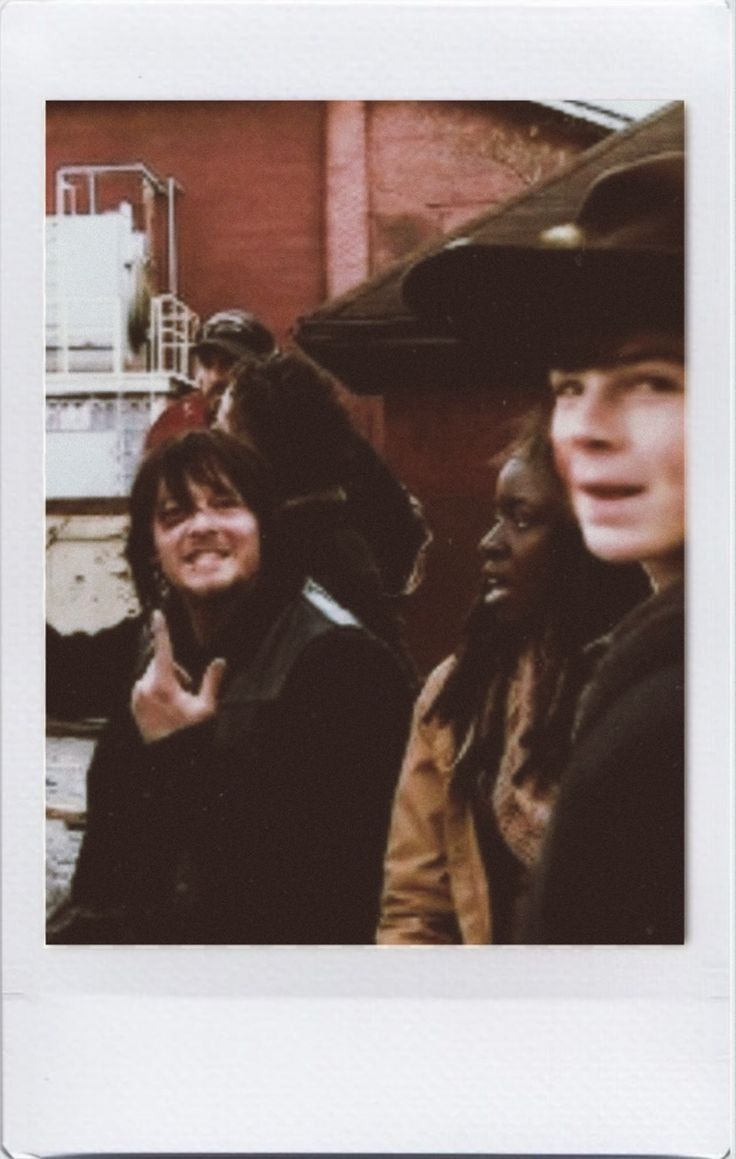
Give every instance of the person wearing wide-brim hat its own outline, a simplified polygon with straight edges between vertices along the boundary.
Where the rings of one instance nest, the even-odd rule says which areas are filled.
[[[684,228],[684,154],[669,152],[609,170],[591,184],[573,221],[553,222],[528,244],[488,244],[460,236],[409,269],[402,285],[402,297],[411,310],[434,325],[485,345],[491,362],[498,355],[525,368],[535,363],[549,366],[566,353],[578,337],[611,329],[676,327],[682,331],[684,310],[683,236]]]
[[[581,698],[557,807],[542,853],[523,939],[529,942],[678,944],[684,940],[684,566],[685,551],[684,316],[684,156],[668,152],[606,172],[591,185],[573,222],[552,223],[530,248],[452,245],[409,273],[405,292],[411,307],[494,344],[510,343],[546,367],[552,400],[550,429],[556,456],[587,546],[603,560],[643,564],[654,594],[630,613],[600,647],[600,657]]]

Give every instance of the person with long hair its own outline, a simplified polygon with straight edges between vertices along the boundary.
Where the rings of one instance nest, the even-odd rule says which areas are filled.
[[[242,312],[230,310],[216,315],[203,326],[196,348],[201,395],[208,392],[210,412],[183,426],[203,429],[216,418],[218,427],[235,435],[269,464],[282,530],[288,532],[292,552],[310,578],[394,650],[416,686],[416,672],[405,641],[404,614],[406,598],[421,581],[424,555],[432,538],[418,500],[408,492],[367,439],[357,431],[330,378],[301,353],[280,353],[260,323]],[[47,683],[47,713],[65,719],[107,716],[125,684],[137,645],[138,627],[133,616],[100,631],[63,634],[46,624]],[[178,422],[156,428],[149,450],[181,430]],[[83,679],[87,672],[95,672],[95,680]]]
[[[301,552],[305,568],[313,579],[359,618],[363,624],[390,644],[410,667],[403,636],[403,602],[421,580],[424,554],[432,538],[419,503],[405,488],[366,438],[357,431],[330,378],[303,354],[292,351],[242,360],[222,398],[217,423],[259,450],[272,467],[293,540]]]
[[[505,943],[519,941],[531,872],[538,859],[559,787],[576,698],[584,676],[587,643],[615,622],[624,601],[630,600],[632,577],[614,577],[585,550],[554,464],[549,442],[540,424],[504,453],[496,486],[494,523],[479,545],[482,562],[482,590],[469,616],[458,649],[431,674],[418,701],[394,805],[386,862],[381,918],[377,936],[378,944]]]
[[[272,476],[257,453],[222,431],[195,431],[160,445],[142,462],[131,493],[128,556],[141,606],[138,655],[97,745],[88,776],[87,826],[69,899],[49,920],[48,941],[99,943],[362,943],[371,941],[378,909],[382,862],[391,801],[411,708],[411,692],[404,672],[391,650],[306,576],[280,522]]]

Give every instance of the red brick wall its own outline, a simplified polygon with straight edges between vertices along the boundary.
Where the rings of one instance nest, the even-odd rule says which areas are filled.
[[[54,212],[54,171],[61,165],[145,162],[162,177],[173,176],[185,187],[177,201],[179,274],[179,293],[202,317],[231,304],[252,309],[283,337],[297,316],[323,301],[325,290],[322,249],[323,221],[323,104],[318,102],[53,102],[47,106],[47,209]],[[125,191],[120,182],[104,186],[113,205]]]
[[[600,139],[600,129],[577,122],[569,122],[531,102],[444,102],[371,102],[368,106],[368,138],[371,235],[371,269],[376,271],[433,238],[439,237],[468,219],[509,198],[564,166],[576,152]]]

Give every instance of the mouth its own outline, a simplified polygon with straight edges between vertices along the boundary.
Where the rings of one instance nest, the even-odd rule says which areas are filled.
[[[596,483],[592,484],[578,484],[576,488],[578,492],[596,500],[613,501],[635,497],[643,493],[644,487],[639,485]]]
[[[204,563],[218,562],[227,557],[229,553],[221,549],[207,548],[198,548],[187,553],[184,557],[184,563],[188,565],[194,565]]]
[[[482,585],[482,598],[485,603],[494,603],[507,597],[511,589],[508,581],[498,575],[484,573]]]

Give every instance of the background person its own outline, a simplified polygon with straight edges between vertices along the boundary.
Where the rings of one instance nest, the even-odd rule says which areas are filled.
[[[251,450],[224,432],[190,432],[153,450],[141,466],[132,491],[129,557],[145,616],[140,618],[144,645],[152,607],[150,638],[97,746],[88,777],[88,822],[69,901],[49,920],[50,942],[125,943],[359,943],[373,940],[390,803],[407,730],[411,699],[405,675],[389,649],[325,594],[308,583],[280,531],[269,474]]]
[[[268,356],[278,349],[274,336],[254,314],[234,307],[216,313],[206,320],[199,329],[196,343],[192,348],[195,365],[195,384],[193,389],[171,403],[152,425],[146,436],[144,449],[148,450],[167,438],[186,430],[199,428],[211,425],[221,397],[231,378],[234,367],[244,358]]]
[[[431,674],[416,707],[412,731],[394,803],[377,940],[380,944],[503,943],[518,941],[531,870],[536,864],[558,789],[559,776],[567,750],[573,708],[584,670],[583,646],[618,617],[626,587],[585,550],[554,466],[549,441],[535,432],[507,452],[497,481],[495,522],[479,545],[482,562],[482,590],[457,651]]]
[[[424,555],[432,539],[419,503],[402,485],[370,443],[355,428],[330,379],[305,356],[290,352],[242,363],[223,397],[217,423],[257,448],[272,467],[293,542],[298,545],[306,572],[410,664],[403,640],[402,601],[421,581]]]

